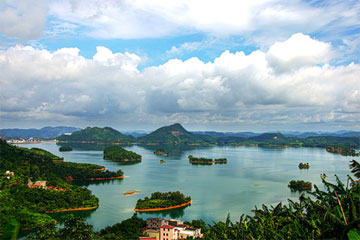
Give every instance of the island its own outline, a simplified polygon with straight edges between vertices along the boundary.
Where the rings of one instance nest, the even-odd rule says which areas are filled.
[[[128,191],[127,191],[123,194],[126,196],[132,195],[142,192],[138,190],[130,190]]]
[[[301,169],[309,169],[310,167],[309,163],[302,163],[302,162],[297,166]]]
[[[212,165],[213,163],[218,164],[225,164],[227,163],[227,159],[225,158],[219,158],[215,159],[207,158],[198,158],[191,155],[188,156],[189,162],[189,163],[194,164]]]
[[[145,199],[138,199],[135,209],[133,210],[137,212],[158,211],[166,210],[183,207],[191,204],[191,198],[190,196],[184,197],[186,196],[182,193],[178,191],[174,192],[164,192],[166,193],[158,192],[152,193],[150,198],[148,197],[143,198]]]
[[[104,159],[122,163],[128,164],[141,162],[142,158],[142,156],[134,152],[126,150],[119,146],[109,146],[111,147],[106,147],[104,150]]]
[[[72,147],[68,146],[61,146],[59,149],[60,152],[72,151],[73,150]]]
[[[300,190],[298,191],[305,190],[311,190],[312,188],[312,183],[310,182],[306,182],[302,180],[291,180],[288,186],[290,188],[293,190]]]

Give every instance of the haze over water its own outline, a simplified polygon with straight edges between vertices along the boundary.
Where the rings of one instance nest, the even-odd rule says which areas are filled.
[[[329,176],[326,181],[335,182],[335,172],[345,184],[347,175],[351,175],[348,165],[352,158],[328,153],[322,148],[288,148],[284,149],[249,147],[238,147],[220,146],[204,148],[194,148],[186,150],[176,149],[170,152],[169,157],[153,155],[154,150],[135,145],[123,147],[142,155],[142,162],[134,165],[121,165],[115,162],[104,160],[102,151],[81,150],[76,148],[71,152],[58,152],[59,146],[52,143],[21,145],[21,147],[36,147],[44,149],[63,157],[67,161],[82,163],[92,163],[105,166],[109,170],[116,170],[120,168],[124,171],[126,179],[84,183],[100,201],[97,211],[85,213],[87,222],[94,225],[95,229],[101,229],[108,225],[112,225],[132,216],[137,199],[149,196],[154,192],[179,191],[192,198],[193,203],[187,208],[149,214],[139,214],[140,217],[165,217],[178,218],[183,220],[202,219],[209,223],[226,219],[227,214],[231,213],[231,218],[234,222],[243,214],[252,214],[251,210],[256,206],[260,208],[262,204],[275,205],[281,201],[285,203],[288,199],[297,200],[300,194],[296,192],[291,192],[287,185],[291,179],[309,181],[323,189],[320,174],[325,173]],[[224,157],[228,159],[228,163],[208,166],[190,164],[187,157],[189,154],[197,157],[220,158]],[[309,170],[300,170],[297,165],[301,162],[308,162],[311,166]],[[128,196],[122,194],[129,190],[140,190],[141,193]],[[165,159],[166,163],[160,164],[160,159]]]

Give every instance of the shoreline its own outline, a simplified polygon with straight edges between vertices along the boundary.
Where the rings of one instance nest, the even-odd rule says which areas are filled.
[[[45,213],[54,213],[58,212],[73,211],[80,211],[91,210],[96,209],[99,207],[97,206],[93,207],[89,207],[79,208],[66,209],[62,209],[49,211],[45,211]]]
[[[143,212],[158,211],[173,209],[178,208],[189,205],[193,202],[192,201],[191,199],[189,202],[178,205],[173,206],[164,208],[159,208],[143,209],[134,209],[134,211],[139,212]]]

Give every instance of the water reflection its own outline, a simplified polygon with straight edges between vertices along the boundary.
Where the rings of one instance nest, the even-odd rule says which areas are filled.
[[[164,150],[164,153],[166,153],[174,159],[182,159],[180,158],[184,155],[187,155],[187,152],[198,149],[210,149],[214,147],[212,146],[191,146],[184,144],[171,145],[167,144],[162,144],[160,145],[153,146],[147,145],[138,145],[141,147],[147,150],[154,152],[160,149]],[[160,156],[164,156],[165,157],[166,156],[162,155]]]
[[[158,217],[165,218],[170,216],[170,218],[180,218],[185,215],[184,210],[185,208],[191,206],[191,204],[180,208],[178,208],[169,210],[150,212],[138,212],[138,214],[142,217],[146,218],[151,217]]]
[[[73,183],[79,186],[86,186],[86,187],[90,185],[106,185],[110,183],[114,183],[114,181],[117,181],[117,185],[118,184],[122,183],[123,179],[124,178],[120,178],[118,179],[96,180],[95,181],[85,180],[77,180],[73,181]]]

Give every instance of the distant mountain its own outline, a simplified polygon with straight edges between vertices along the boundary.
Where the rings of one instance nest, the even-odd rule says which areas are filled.
[[[320,132],[322,131],[314,132],[297,132],[299,131],[293,132],[280,132],[288,136],[291,136],[303,138],[321,136],[329,136],[348,137],[353,137],[360,136],[360,132],[344,130],[339,130],[341,131],[331,132]]]
[[[20,138],[18,137],[27,138],[33,137],[36,138],[43,138],[41,139],[50,138],[55,138],[63,134],[67,133],[71,133],[80,130],[80,128],[72,127],[61,126],[53,127],[48,126],[40,129],[17,129],[19,128],[11,129],[0,129],[0,135],[5,136],[9,138],[13,137],[14,138]]]
[[[138,143],[147,144],[190,144],[203,145],[212,144],[216,143],[215,138],[211,136],[194,134],[186,130],[178,123],[171,125],[162,127],[144,136],[138,138],[137,141]]]
[[[88,127],[84,129],[79,131],[74,132],[70,135],[62,135],[58,137],[57,138],[58,141],[77,142],[88,142],[109,143],[122,143],[126,144],[131,143],[135,141],[135,139],[133,136],[125,135],[114,129],[109,127],[102,128],[96,127]]]
[[[190,133],[196,134],[207,135],[217,137],[237,137],[244,138],[256,136],[260,135],[260,133],[248,132],[225,132],[207,131],[194,131]]]
[[[139,130],[137,131],[122,131],[123,134],[130,135],[136,138],[147,135],[149,132],[150,131],[145,131]]]

